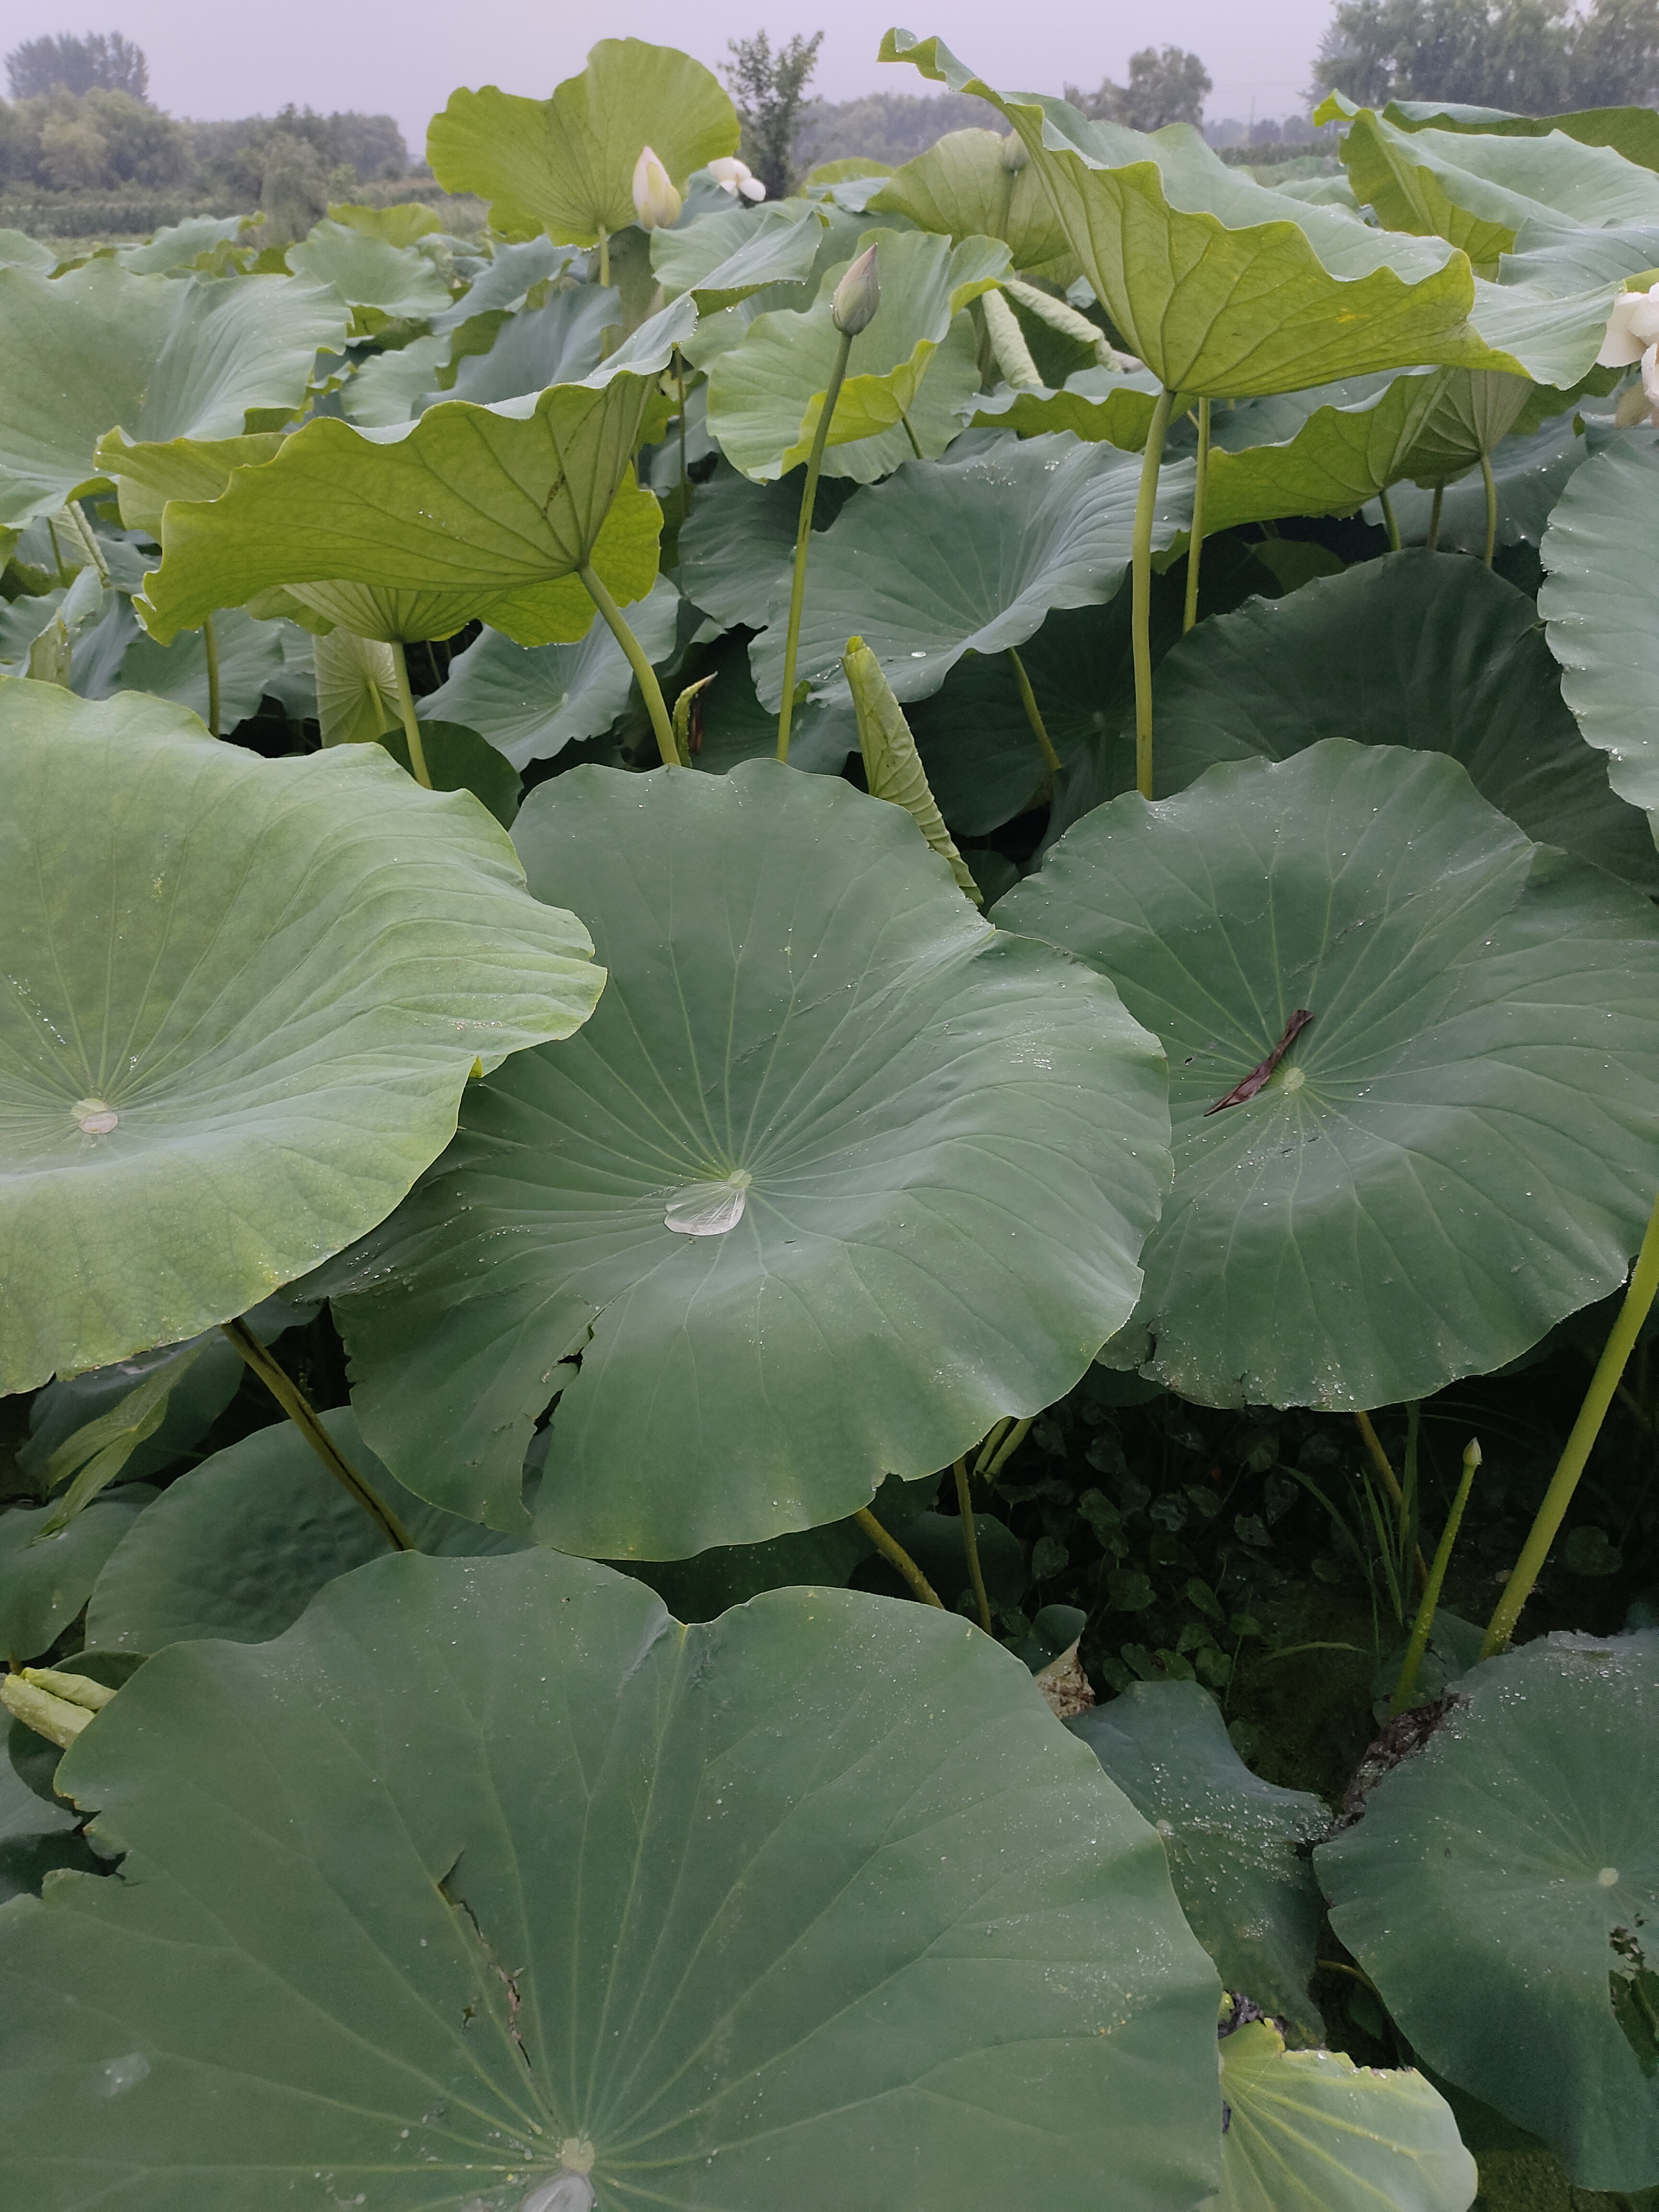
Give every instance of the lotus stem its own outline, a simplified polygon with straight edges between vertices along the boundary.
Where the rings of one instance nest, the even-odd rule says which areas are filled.
[[[416,781],[428,790],[433,788],[416,718],[404,647],[401,641],[392,641],[391,645],[397,701],[409,752],[411,769]]]
[[[1459,1485],[1425,1587],[1397,1683],[1390,1702],[1390,1716],[1401,1714],[1411,1703],[1422,1660],[1428,1644],[1443,1586],[1477,1469],[1482,1462],[1479,1440],[1472,1437],[1465,1449]]]
[[[578,568],[578,575],[623,652],[638,682],[658,743],[662,765],[677,769],[681,763],[668,708],[651,662],[617,605],[589,564]]]
[[[681,507],[680,520],[682,524],[690,512],[692,495],[687,456],[686,391],[684,356],[677,345],[673,353],[673,366],[676,385],[678,415],[678,420]]]
[[[1410,1512],[1407,1499],[1367,1412],[1355,1411],[1354,1419],[1370,1457],[1395,1509],[1402,1542],[1409,1534]],[[1429,1570],[1419,1545],[1416,1547],[1415,1565],[1419,1590],[1427,1585]]]
[[[1390,551],[1397,552],[1401,550],[1401,539],[1398,522],[1387,488],[1379,492],[1379,501]]]
[[[1132,561],[1132,628],[1136,715],[1136,781],[1139,794],[1149,800],[1152,795],[1152,715],[1151,639],[1150,635],[1152,535],[1161,461],[1174,396],[1167,387],[1160,392],[1153,414],[1146,442],[1133,524]]]
[[[1047,731],[1027,672],[1017,650],[1011,647],[1006,649],[1007,658],[1012,668],[1022,703],[1029,723],[1045,764],[1051,775],[1059,775],[1062,771],[1062,763]]]
[[[962,1524],[963,1547],[981,1627],[988,1635],[994,1634],[994,1624],[979,1556],[976,1529],[965,1455],[954,1462],[953,1471]]]
[[[603,223],[598,225],[598,280],[600,287],[608,287],[610,280],[608,231]]]
[[[852,1516],[880,1554],[894,1566],[921,1601],[943,1611],[943,1603],[916,1563],[867,1508],[860,1508]]]
[[[342,1454],[302,1392],[241,1319],[221,1323],[223,1334],[252,1371],[264,1382],[289,1419],[294,1422],[319,1459],[380,1529],[393,1550],[404,1553],[416,1548],[396,1514],[380,1499]]]
[[[1659,1201],[1656,1201],[1621,1307],[1527,1540],[1487,1627],[1480,1654],[1483,1660],[1505,1649],[1554,1540],[1659,1286]]]
[[[984,1472],[988,1480],[994,1480],[1023,1442],[1033,1425],[1035,1416],[1017,1420],[1001,1440]]]
[[[1493,565],[1498,520],[1497,492],[1489,454],[1484,451],[1480,453],[1480,466],[1485,491],[1486,523],[1484,553],[1484,564],[1489,570]]]
[[[1012,1417],[1005,1416],[994,1423],[982,1441],[973,1471],[975,1478],[985,1474],[996,1450],[1013,1425]]]
[[[207,722],[210,734],[217,738],[221,734],[221,687],[220,667],[216,628],[213,617],[210,611],[203,624],[207,680],[208,706]]]
[[[787,763],[796,678],[796,670],[813,511],[823,453],[848,364],[854,333],[843,330],[810,451],[801,498],[785,648],[782,696],[778,729],[777,759]]]
[[[1198,404],[1198,445],[1193,512],[1190,529],[1182,635],[1191,631],[1197,621],[1200,572],[1204,527],[1204,513],[1211,435],[1211,400],[1207,396],[1200,398]]]
[[[1427,549],[1431,551],[1437,550],[1444,491],[1444,485],[1436,486],[1433,493],[1426,544]]]

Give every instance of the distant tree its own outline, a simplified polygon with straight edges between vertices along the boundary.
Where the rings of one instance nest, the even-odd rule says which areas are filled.
[[[942,137],[960,129],[986,127],[990,118],[984,103],[973,96],[947,93],[927,96],[884,91],[841,103],[812,102],[805,111],[796,139],[797,161],[804,170],[841,159],[872,159],[894,168],[925,152]]]
[[[721,66],[743,125],[743,155],[766,186],[769,198],[785,198],[793,185],[794,145],[805,104],[805,88],[813,72],[823,32],[816,32],[809,40],[798,34],[774,52],[763,28],[752,38],[727,41],[733,62]]]
[[[47,95],[58,89],[80,96],[95,90],[120,92],[141,102],[148,99],[148,67],[144,52],[118,33],[103,34],[44,36],[23,42],[5,58],[10,94],[15,100]]]
[[[1092,94],[1067,85],[1065,98],[1091,118],[1114,123],[1142,131],[1152,131],[1177,122],[1200,126],[1204,101],[1213,84],[1199,55],[1168,45],[1161,50],[1148,47],[1130,56],[1127,85],[1120,86],[1108,77]]]
[[[1340,0],[1313,65],[1316,90],[1334,89],[1366,106],[1380,106],[1391,99],[1466,103],[1540,116],[1580,106],[1648,101],[1659,88],[1659,0],[1595,0],[1580,15],[1567,0]]]
[[[1659,104],[1659,0],[1598,0],[1580,24],[1572,44],[1570,98],[1573,106]]]

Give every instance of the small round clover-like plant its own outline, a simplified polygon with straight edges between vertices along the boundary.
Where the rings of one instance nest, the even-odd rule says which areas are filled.
[[[422,793],[376,745],[272,762],[212,740],[191,714],[136,693],[94,704],[40,682],[0,683],[0,1391],[31,1389],[53,1372],[96,1367],[234,1316],[382,1219],[448,1140],[469,1073],[579,1026],[605,980],[575,918],[530,896],[507,836],[471,798]]]

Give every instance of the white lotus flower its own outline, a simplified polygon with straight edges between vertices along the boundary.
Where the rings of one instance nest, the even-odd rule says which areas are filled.
[[[665,168],[651,147],[642,148],[633,173],[632,192],[639,223],[648,232],[659,228],[672,228],[680,219],[684,204]]]
[[[1645,292],[1625,292],[1614,302],[1597,360],[1598,367],[1628,367],[1638,362],[1659,340],[1659,283]]]
[[[752,203],[765,198],[767,188],[763,182],[757,178],[746,164],[736,157],[727,156],[714,159],[707,164],[709,174],[727,193],[734,197],[739,194]]]

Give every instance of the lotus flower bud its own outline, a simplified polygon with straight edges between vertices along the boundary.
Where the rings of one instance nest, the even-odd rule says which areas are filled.
[[[877,246],[872,244],[852,262],[840,281],[832,300],[832,319],[836,330],[853,337],[865,330],[876,314],[880,302],[880,288],[877,269]]]
[[[752,202],[758,202],[766,197],[767,185],[754,175],[747,165],[735,156],[723,156],[707,163],[709,174],[719,185],[731,196],[739,195]]]
[[[1018,132],[1011,132],[1003,139],[1000,152],[1001,163],[1005,170],[1012,173],[1018,173],[1028,166],[1030,159],[1030,149]]]
[[[632,191],[638,222],[647,231],[673,227],[679,220],[684,204],[663,164],[648,145],[642,149],[634,169]]]

